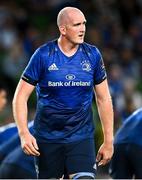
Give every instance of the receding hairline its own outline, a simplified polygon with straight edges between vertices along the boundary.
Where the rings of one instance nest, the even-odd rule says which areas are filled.
[[[69,17],[69,13],[72,11],[77,12],[83,15],[84,16],[83,12],[79,9],[75,7],[66,7],[62,9],[61,9],[58,14],[57,17],[57,25],[58,27],[65,23],[66,20],[67,22],[67,17]]]

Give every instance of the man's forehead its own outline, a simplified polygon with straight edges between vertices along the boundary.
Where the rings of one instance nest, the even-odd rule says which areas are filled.
[[[65,18],[68,18],[68,20],[74,23],[82,22],[86,21],[85,16],[82,14],[84,13],[74,12],[73,11],[67,14],[69,15]]]

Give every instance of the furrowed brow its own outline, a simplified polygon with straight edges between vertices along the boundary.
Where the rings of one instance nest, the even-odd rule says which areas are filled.
[[[73,26],[77,26],[82,24],[86,24],[86,21],[83,21],[83,23],[79,22],[80,23],[74,23]]]

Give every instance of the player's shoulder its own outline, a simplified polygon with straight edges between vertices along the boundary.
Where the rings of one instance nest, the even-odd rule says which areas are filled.
[[[124,126],[128,124],[133,124],[131,125],[135,124],[135,126],[142,122],[142,108],[140,108],[136,110],[128,117],[127,117],[123,124],[124,124]]]
[[[102,59],[102,55],[101,55],[100,51],[96,45],[91,44],[84,42],[82,45],[83,49],[88,53],[93,54],[93,58],[98,59]]]
[[[45,43],[38,47],[38,48],[39,49],[35,50],[41,54],[45,54],[43,53],[50,54],[55,48],[55,46],[56,40],[51,40],[53,41],[47,41],[49,42]]]
[[[16,128],[16,124],[14,123],[10,123],[4,126],[0,127],[0,133],[1,133],[7,130],[12,128]]]
[[[102,56],[97,46],[84,42],[82,45],[82,47],[87,54],[91,54],[93,56],[89,56],[92,57],[93,62],[94,60],[97,61],[98,61],[103,58],[102,57]]]
[[[86,50],[91,51],[98,52],[99,51],[97,46],[95,45],[84,42],[82,45]]]
[[[131,116],[134,117],[135,116],[141,119],[142,119],[142,108],[141,108],[137,109],[137,110],[133,112]]]

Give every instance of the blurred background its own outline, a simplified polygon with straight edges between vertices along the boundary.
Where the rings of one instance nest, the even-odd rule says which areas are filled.
[[[115,130],[119,127],[122,122],[136,109],[142,106],[142,78],[141,80],[142,72],[142,0],[12,0],[5,1],[1,0],[0,3],[0,77],[0,81],[4,83],[8,90],[8,102],[4,111],[0,113],[0,126],[2,126],[13,121],[11,102],[14,94],[15,89],[22,72],[36,48],[50,40],[57,38],[59,35],[56,23],[56,18],[59,11],[66,6],[73,6],[82,10],[86,17],[87,21],[87,29],[85,41],[92,44],[96,45],[102,53],[108,76],[109,86],[113,101],[115,116]],[[102,135],[98,115],[94,101],[93,105],[94,115],[94,119],[96,126],[96,146],[98,148],[102,141]],[[36,103],[35,93],[31,96],[29,103],[30,110],[29,115],[29,119],[33,119]],[[107,167],[100,169],[100,173],[104,173],[107,177],[106,171]]]

